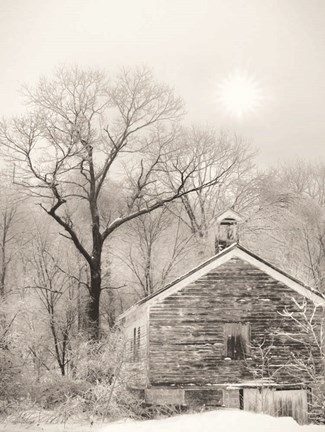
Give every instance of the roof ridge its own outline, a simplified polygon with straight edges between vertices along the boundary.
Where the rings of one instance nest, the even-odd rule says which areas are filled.
[[[239,246],[239,243],[233,243],[233,244],[214,255],[206,260],[202,262],[198,265],[177,278],[168,283],[158,290],[154,292],[139,300],[131,306],[117,318],[117,321],[127,314],[133,309],[142,304],[145,303],[152,298],[171,287],[205,266],[219,257],[223,255],[233,249],[237,246]]]
[[[182,275],[161,288],[153,293],[141,299],[130,307],[117,318],[117,322],[118,321],[123,318],[127,315],[134,309],[160,294],[190,276],[194,273],[203,268],[212,262],[227,254],[233,250],[238,249],[271,268],[282,275],[305,288],[313,294],[319,296],[323,300],[325,300],[325,295],[319,291],[307,285],[303,282],[281,269],[267,261],[240,244],[241,243],[237,242],[219,252]]]

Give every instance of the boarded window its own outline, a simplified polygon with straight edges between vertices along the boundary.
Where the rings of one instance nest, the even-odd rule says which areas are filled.
[[[136,328],[137,327],[133,328],[133,337],[131,340],[130,349],[131,347],[131,357],[133,362],[135,362],[139,360],[140,356],[140,344],[141,332],[140,327]]]
[[[249,323],[226,323],[224,326],[224,354],[225,356],[234,360],[244,359],[247,354],[249,354],[250,336],[250,327]]]
[[[130,341],[130,358],[132,362],[134,355],[134,346],[133,337]]]

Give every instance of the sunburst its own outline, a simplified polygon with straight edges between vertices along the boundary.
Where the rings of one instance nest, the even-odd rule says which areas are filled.
[[[247,114],[254,113],[260,107],[262,99],[262,90],[257,80],[241,72],[237,71],[226,78],[218,85],[218,99],[229,114],[236,117],[241,118]]]

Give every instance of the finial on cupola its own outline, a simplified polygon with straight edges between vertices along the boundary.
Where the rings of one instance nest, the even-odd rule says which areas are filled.
[[[228,209],[217,216],[216,220],[217,224],[217,232],[215,238],[215,252],[218,253],[224,249],[235,243],[239,242],[239,235],[238,224],[244,219],[241,215],[232,209]]]

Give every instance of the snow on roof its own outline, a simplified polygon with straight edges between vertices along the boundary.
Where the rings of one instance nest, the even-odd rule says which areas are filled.
[[[282,389],[300,389],[305,387],[305,384],[301,382],[302,383],[276,383],[273,379],[267,378],[263,378],[265,379],[259,379],[248,381],[242,381],[239,383],[232,383],[226,384],[226,389],[231,389],[254,388],[262,388],[262,387]]]
[[[223,213],[218,214],[216,218],[216,222],[220,222],[225,219],[233,219],[239,222],[243,221],[243,217],[237,212],[232,209],[226,209],[228,210],[221,212]]]
[[[140,300],[117,318],[118,321],[137,309],[139,306],[157,298],[161,299],[175,292],[221,265],[233,258],[239,258],[247,262],[300,294],[305,297],[309,298],[316,305],[321,305],[325,307],[325,296],[318,291],[308,286],[299,280],[273,265],[237,243],[235,243],[207,260],[162,288]]]

